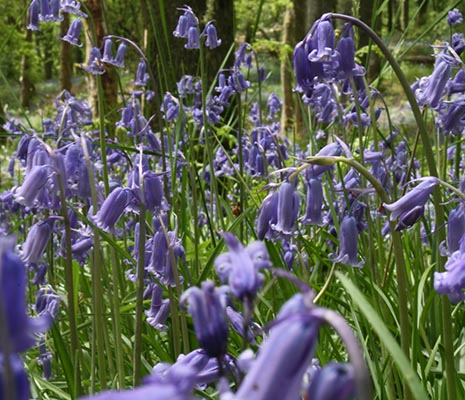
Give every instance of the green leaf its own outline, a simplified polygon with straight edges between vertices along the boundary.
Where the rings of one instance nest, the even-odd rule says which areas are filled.
[[[343,273],[336,272],[337,277],[360,311],[369,322],[374,333],[376,333],[397,366],[400,373],[405,383],[409,388],[414,399],[423,400],[429,398],[418,376],[404,353],[385,325],[383,321],[354,283],[347,278]]]

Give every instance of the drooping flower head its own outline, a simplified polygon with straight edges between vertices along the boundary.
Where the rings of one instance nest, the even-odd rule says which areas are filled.
[[[454,26],[463,22],[463,16],[461,12],[456,8],[448,12],[448,16],[447,18],[449,26]]]
[[[209,281],[203,281],[201,289],[197,287],[192,287],[183,293],[180,299],[181,304],[187,303],[187,310],[194,320],[194,327],[197,339],[200,345],[210,357],[221,357],[226,354],[228,331],[228,326],[226,312],[225,296],[222,289],[215,288],[213,282]]]
[[[337,262],[349,265],[356,267],[360,267],[363,265],[363,261],[359,262],[358,259],[358,249],[357,245],[358,239],[358,233],[356,219],[351,216],[345,216],[342,221],[340,225],[339,240],[339,252],[337,256],[333,258],[333,262]]]
[[[427,177],[422,179],[422,182],[395,202],[390,204],[383,203],[384,208],[391,212],[390,219],[392,221],[398,219],[398,223],[395,229],[400,230],[411,227],[424,214],[424,207],[430,195],[433,191],[435,187],[440,181],[434,177]]]
[[[271,266],[266,248],[264,243],[257,241],[244,247],[234,235],[226,232],[223,236],[229,251],[219,256],[215,261],[215,267],[223,283],[227,281],[232,293],[239,299],[242,300],[246,299],[253,300],[263,283],[264,276],[258,272],[260,269],[267,268]]]
[[[61,39],[73,45],[78,47],[82,47],[82,43],[79,43],[79,38],[82,28],[82,21],[78,18],[71,23],[71,24],[69,28],[67,34]]]
[[[348,363],[338,363],[332,362],[322,368],[317,370],[310,383],[307,393],[308,398],[314,400],[350,400],[355,398],[355,378],[352,364]]]

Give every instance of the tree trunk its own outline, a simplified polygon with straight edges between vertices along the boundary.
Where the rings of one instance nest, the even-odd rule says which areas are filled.
[[[22,107],[27,108],[30,106],[31,102],[30,103],[31,98],[35,91],[35,88],[31,78],[30,61],[30,57],[28,53],[32,45],[32,31],[28,29],[26,30],[25,39],[26,45],[25,50],[21,58],[20,72],[21,92],[20,99]]]
[[[71,45],[67,42],[62,40],[60,46],[60,65],[59,69],[60,73],[60,89],[64,90],[71,92],[72,83],[71,85],[72,69],[72,58]],[[63,16],[63,20],[60,25],[60,35],[63,37],[66,33],[68,29],[70,24],[69,19],[69,14],[65,13]]]
[[[117,84],[116,73],[113,66],[108,66],[105,74],[101,75],[102,86],[105,99],[105,111],[110,121],[115,123],[118,117],[116,112],[117,100]],[[107,33],[103,17],[103,13],[100,0],[87,0],[86,4],[95,29],[95,42],[93,45],[99,46],[103,45],[103,38]],[[88,82],[90,97],[90,101],[93,106],[94,112],[98,113],[97,101],[98,94],[95,76],[88,75]],[[86,45],[87,59],[92,46],[87,34],[86,34]],[[114,126],[110,122],[110,126]]]
[[[211,20],[215,20],[215,26],[218,32],[218,36],[222,41],[221,45],[217,48],[211,50],[209,49],[206,50],[207,72],[208,81],[211,83],[226,57],[229,50],[234,43],[235,33],[234,6],[234,0],[208,0],[207,5],[206,16],[204,22],[206,23]],[[232,61],[231,55],[224,64],[227,69],[231,65]]]
[[[281,55],[281,67],[280,71],[281,77],[282,97],[283,104],[281,116],[281,133],[284,137],[287,131],[291,129],[293,125],[294,114],[293,97],[292,86],[293,88],[292,71],[292,54],[289,54],[287,50],[288,46],[292,48],[296,45],[296,41],[294,28],[295,24],[295,13],[294,8],[291,3],[286,9],[283,26],[283,44],[285,49],[285,53]]]
[[[379,17],[376,21],[372,21],[374,9],[373,8],[373,0],[360,0],[360,7],[359,14],[361,20],[370,26],[376,31],[378,31],[381,24],[380,23],[381,21]],[[366,66],[367,72],[367,76],[368,82],[378,76],[380,69],[380,60],[376,53],[372,51],[369,55],[369,60],[366,60],[366,56],[362,58],[362,64]],[[370,41],[368,35],[364,34],[358,34],[358,49],[369,45]]]

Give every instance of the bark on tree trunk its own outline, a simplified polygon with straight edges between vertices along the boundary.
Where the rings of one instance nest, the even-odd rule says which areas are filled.
[[[295,23],[295,12],[291,3],[287,8],[285,13],[283,27],[283,44],[285,48],[285,53],[281,55],[281,84],[283,96],[282,100],[283,102],[281,117],[281,135],[285,136],[287,132],[292,128],[294,120],[293,91],[292,90],[293,85],[292,74],[292,55],[287,50],[288,46],[292,48],[295,46],[296,41],[294,29]]]
[[[115,126],[110,122],[115,122],[118,117],[116,113],[117,99],[117,86],[116,73],[113,66],[107,66],[105,74],[101,75],[102,85],[105,98],[105,111],[110,121],[109,126]],[[86,4],[90,13],[90,18],[92,18],[96,36],[94,45],[99,46],[103,45],[103,38],[107,33],[107,32],[104,22],[102,9],[100,0],[87,0]],[[98,113],[98,107],[96,107],[98,94],[97,89],[96,80],[94,76],[88,76],[88,83],[91,103],[93,103],[95,112]],[[86,34],[86,45],[87,59],[92,46]]]
[[[30,106],[30,102],[31,98],[35,91],[35,88],[30,75],[30,59],[28,53],[28,49],[22,54],[20,69],[21,93],[20,99],[22,107],[27,108]],[[29,48],[32,41],[32,31],[28,29],[25,35],[26,47]]]
[[[60,89],[64,90],[71,92],[72,83],[71,85],[72,69],[72,56],[71,45],[67,42],[62,40],[60,47],[60,66],[59,70],[60,72]],[[63,20],[60,25],[60,35],[63,37],[66,33],[69,27],[69,14],[64,13]]]

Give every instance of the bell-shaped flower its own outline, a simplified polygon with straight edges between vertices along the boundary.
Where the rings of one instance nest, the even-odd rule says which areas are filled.
[[[39,21],[40,5],[38,0],[33,0],[30,5],[28,10],[29,14],[29,23],[27,27],[27,29],[32,30],[39,30],[39,25],[38,27]]]
[[[99,48],[93,47],[90,52],[89,56],[88,63],[86,66],[82,66],[82,69],[94,75],[100,75],[104,73],[105,73],[105,69],[102,63],[101,64],[102,59],[101,55],[100,50]]]
[[[94,217],[98,227],[105,230],[112,230],[133,198],[133,195],[130,189],[118,187],[110,193],[103,203],[100,209]]]
[[[38,364],[42,366],[43,370],[42,376],[44,380],[50,380],[52,377],[52,365],[51,363],[52,359],[52,355],[47,349],[46,344],[44,338],[42,338],[39,345],[39,356],[37,359]]]
[[[82,28],[82,21],[78,18],[73,21],[69,28],[67,34],[61,39],[75,46],[82,47],[82,43],[79,43],[79,38]]]
[[[434,177],[427,177],[422,179],[422,182],[395,202],[390,204],[383,203],[384,208],[391,212],[390,219],[392,221],[398,219],[398,224],[395,230],[400,230],[411,226],[423,215],[424,207],[430,195],[433,191],[435,187],[440,181]]]
[[[323,219],[322,210],[324,199],[321,181],[318,179],[312,179],[307,183],[306,212],[303,222],[310,225],[323,225]]]
[[[465,300],[465,295],[464,291],[465,285],[465,237],[462,237],[459,250],[455,251],[448,259],[445,265],[445,272],[434,272],[434,287],[438,294],[447,294],[451,300]]]
[[[419,105],[422,106],[428,105],[434,109],[438,108],[441,97],[446,93],[446,86],[451,76],[454,59],[444,53],[441,53],[437,56],[434,68],[433,73],[428,77],[419,83],[418,89],[415,90],[415,94]]]
[[[322,368],[317,370],[311,380],[307,393],[307,398],[314,400],[350,400],[355,398],[355,376],[352,364],[348,363],[337,363],[333,362],[328,364]]]
[[[364,261],[358,261],[358,249],[357,245],[358,239],[358,233],[356,219],[351,216],[345,216],[342,221],[340,225],[339,240],[339,251],[337,256],[333,257],[333,262],[337,262],[357,267],[363,266]]]
[[[255,297],[257,292],[263,284],[263,275],[258,272],[260,269],[267,268],[271,266],[265,244],[257,241],[250,244],[245,248],[234,235],[226,232],[223,236],[229,251],[218,256],[215,261],[215,267],[223,284],[227,281],[233,295],[242,301],[246,299],[252,301]]]
[[[36,342],[35,334],[45,332],[49,327],[52,321],[49,315],[44,315],[34,319],[29,317],[27,313],[26,298],[27,272],[23,262],[13,253],[12,248],[13,242],[8,238],[2,238],[0,241],[0,305],[3,309],[1,314],[5,319],[0,327],[3,331],[2,335],[6,332],[6,344],[10,354],[22,352],[34,346]],[[0,345],[0,353],[5,352],[3,341]]]
[[[87,18],[87,14],[86,14],[80,10],[81,5],[79,1],[75,0],[61,0],[61,8],[62,12],[76,15],[79,17],[83,18]]]
[[[141,60],[138,65],[138,68],[136,73],[136,77],[134,83],[134,84],[138,86],[146,86],[149,79],[149,75],[150,74],[146,73],[147,67],[147,66],[144,60]]]
[[[125,42],[121,42],[118,47],[116,55],[114,59],[112,59],[112,64],[120,68],[124,68],[124,60],[127,49],[127,45]]]
[[[448,226],[447,233],[447,250],[449,254],[451,254],[460,249],[460,241],[465,233],[465,212],[463,206],[459,205],[458,207],[450,212],[447,225]]]
[[[292,400],[300,398],[303,377],[310,364],[315,348],[319,329],[322,323],[320,318],[313,316],[309,310],[306,300],[302,294],[297,294],[287,301],[281,309],[274,324],[271,329],[268,337],[263,341],[256,358],[241,384],[234,398],[241,399],[265,400],[269,399]]]
[[[271,228],[275,231],[286,237],[292,235],[294,232],[294,226],[297,219],[300,201],[299,197],[295,190],[295,185],[289,182],[285,182],[280,186],[277,209],[277,223],[272,225]]]
[[[325,172],[330,170],[333,168],[333,164],[331,162],[330,165],[323,165],[313,164],[308,167],[305,171],[306,178],[309,180],[312,178],[317,178]],[[332,157],[341,155],[343,150],[341,146],[338,142],[334,142],[325,146],[319,151],[317,152],[316,156],[328,156]]]
[[[314,39],[317,45],[317,48],[312,50],[308,56],[308,58],[311,62],[315,62],[328,61],[336,56],[334,48],[335,42],[335,38],[334,29],[331,21],[327,20],[319,21],[314,34]]]
[[[15,400],[28,400],[31,398],[30,393],[30,387],[27,374],[24,369],[22,360],[17,354],[10,354],[9,361],[9,368],[11,372],[13,382],[6,382],[6,374],[5,357],[0,352],[0,399],[6,399],[6,393],[13,393],[12,389],[14,384]]]
[[[449,26],[454,26],[463,22],[463,16],[461,12],[456,8],[454,8],[454,9],[448,12],[448,14],[447,18]]]
[[[197,339],[200,345],[210,357],[222,357],[226,354],[228,333],[228,325],[227,321],[224,289],[216,289],[212,281],[203,281],[201,289],[197,287],[192,287],[183,293],[180,299],[181,304],[187,303],[187,310],[194,320],[194,327]]]
[[[186,38],[188,37],[188,32],[191,27],[195,27],[198,28],[198,23],[199,23],[198,19],[193,12],[193,10],[188,6],[184,6],[184,7],[177,9],[185,12],[180,16],[177,25],[173,34],[175,37]]]
[[[33,264],[39,263],[42,257],[49,240],[51,236],[53,222],[45,220],[37,223],[31,227],[29,231],[25,242],[22,247],[21,257],[23,261]]]
[[[162,300],[163,289],[157,284],[151,283],[147,290],[144,293],[144,297],[151,295],[151,305],[150,310],[145,312],[147,319],[147,323],[156,329],[162,331],[166,331],[168,328],[165,323],[170,311],[170,306],[169,299]]]
[[[212,21],[209,21],[205,27],[204,31],[201,36],[206,36],[205,44],[208,48],[213,49],[221,45],[221,39],[219,39],[218,40],[216,27],[214,26]]]
[[[107,38],[104,42],[104,47],[102,61],[104,62],[111,63],[113,58],[112,53],[112,46],[113,44],[111,39]]]
[[[51,176],[51,170],[48,166],[38,165],[32,168],[27,174],[25,179],[21,186],[15,190],[14,197],[16,202],[29,207],[34,207],[37,198]]]
[[[257,222],[257,236],[259,240],[263,240],[265,237],[270,238],[271,236],[271,226],[277,223],[278,207],[279,191],[274,191],[269,194],[265,198],[262,203],[259,210]]]

